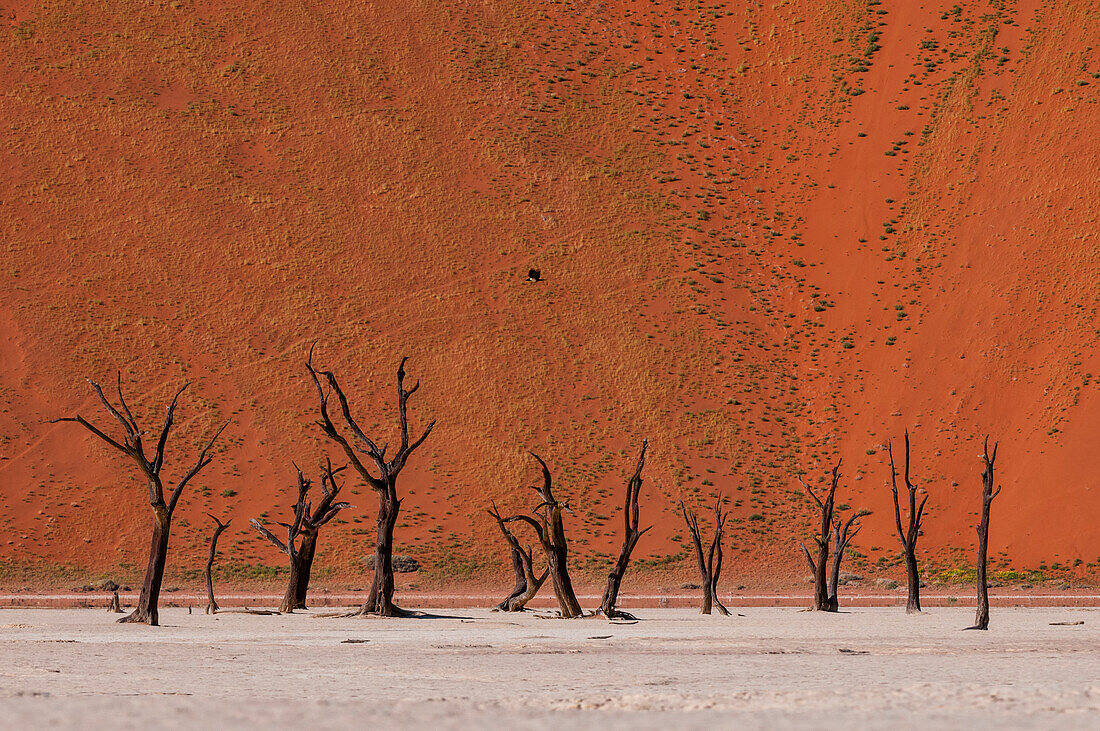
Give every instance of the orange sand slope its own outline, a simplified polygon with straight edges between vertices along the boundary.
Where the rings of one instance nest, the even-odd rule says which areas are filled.
[[[235,520],[222,542],[224,559],[245,580],[283,562],[246,524],[249,517],[279,518],[293,499],[291,460],[307,467],[332,454],[314,425],[316,399],[302,364],[314,340],[319,364],[338,372],[367,430],[393,440],[394,369],[401,354],[423,386],[410,407],[414,429],[434,417],[440,425],[407,468],[397,550],[420,558],[430,579],[449,583],[503,572],[502,543],[483,509],[492,498],[510,511],[531,506],[532,448],[547,458],[575,511],[569,523],[577,567],[593,577],[617,549],[622,485],[643,436],[652,442],[642,519],[656,525],[639,546],[636,582],[662,567],[690,576],[676,500],[703,507],[720,492],[732,501],[732,580],[787,583],[806,573],[796,546],[810,531],[810,506],[794,478],[804,470],[813,481],[842,456],[846,475],[837,502],[874,511],[854,544],[853,571],[897,573],[884,444],[912,431],[917,481],[931,494],[921,555],[942,569],[970,559],[982,435],[999,439],[1002,494],[994,505],[992,549],[997,566],[1082,576],[1100,560],[1096,311],[1100,288],[1096,235],[1100,18],[1088,4],[1026,2],[621,2],[243,3],[232,9],[213,2],[41,4],[0,0],[2,278],[0,297],[0,579],[56,569],[136,574],[147,546],[148,511],[134,470],[74,426],[43,421],[75,411],[110,427],[83,378],[111,381],[121,368],[135,414],[154,429],[174,388],[189,379],[166,472],[178,475],[219,420],[232,419],[215,460],[182,501],[171,562],[188,571],[203,563],[208,511]],[[374,495],[351,480],[353,513],[322,536],[319,560],[331,578],[355,577],[373,530]],[[529,267],[541,268],[545,282],[523,282]]]

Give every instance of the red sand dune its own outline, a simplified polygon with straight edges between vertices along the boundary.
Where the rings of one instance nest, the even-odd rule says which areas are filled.
[[[108,425],[84,379],[112,380],[120,368],[135,412],[153,429],[172,390],[189,379],[167,470],[176,475],[219,420],[232,419],[214,462],[183,500],[170,560],[180,569],[202,564],[207,511],[235,519],[222,551],[249,578],[281,558],[246,528],[247,518],[288,509],[293,468],[336,455],[312,424],[317,403],[302,364],[314,340],[319,364],[337,371],[370,433],[393,435],[394,370],[402,354],[423,386],[411,405],[414,428],[438,417],[438,428],[407,468],[397,550],[420,557],[436,585],[483,580],[504,571],[502,544],[483,509],[491,498],[516,511],[531,505],[532,448],[546,457],[576,512],[569,524],[577,564],[591,582],[618,542],[619,495],[642,436],[652,441],[642,518],[656,526],[641,542],[634,582],[690,575],[676,500],[704,506],[720,491],[734,502],[729,582],[786,585],[806,573],[796,549],[812,522],[794,475],[816,477],[844,457],[840,502],[874,511],[855,543],[854,571],[897,573],[884,444],[912,431],[916,477],[931,495],[921,556],[944,568],[971,560],[983,435],[999,440],[1002,494],[995,503],[991,546],[996,565],[1082,578],[1100,561],[1096,309],[1100,288],[1096,233],[1100,21],[1088,4],[1024,2],[646,2],[220,3],[181,0],[164,4],[0,2],[2,278],[0,309],[0,574],[5,583],[90,571],[133,577],[143,564],[150,520],[131,467],[72,425],[43,423],[74,411]],[[351,480],[357,510],[320,539],[328,579],[354,583],[373,528],[374,496]],[[542,268],[544,283],[523,282],[530,266]]]

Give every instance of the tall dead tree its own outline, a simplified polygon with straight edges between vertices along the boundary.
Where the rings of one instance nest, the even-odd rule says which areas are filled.
[[[149,558],[137,607],[132,613],[117,620],[123,623],[143,623],[155,626],[159,624],[158,602],[166,562],[172,519],[179,500],[186,486],[212,459],[207,454],[229,422],[224,423],[200,451],[196,462],[176,483],[167,496],[161,474],[168,440],[174,421],[175,411],[179,397],[190,384],[186,384],[177,391],[167,408],[166,417],[160,432],[152,459],[147,456],[142,438],[145,433],[139,426],[125,401],[121,388],[121,376],[119,372],[117,387],[119,407],[117,408],[108,400],[99,384],[89,381],[103,406],[123,427],[124,435],[122,442],[117,441],[79,415],[54,419],[50,423],[67,422],[78,423],[107,444],[133,460],[147,483],[148,497],[154,516]]]
[[[498,611],[513,612],[523,611],[528,603],[537,593],[549,575],[549,568],[544,569],[540,577],[534,573],[532,551],[523,547],[515,536],[507,527],[506,520],[500,514],[494,502],[489,512],[495,519],[509,546],[516,583],[511,593],[494,609]]]
[[[917,488],[910,479],[910,441],[907,429],[904,434],[904,468],[903,477],[908,497],[907,524],[903,527],[897,482],[898,472],[896,468],[892,451],[892,444],[888,443],[888,450],[891,472],[891,484],[895,521],[898,537],[902,545],[907,574],[908,594],[906,609],[906,614],[921,613],[920,596],[920,582],[919,571],[916,559],[916,547],[918,538],[921,534],[921,526],[928,495],[925,493],[918,506],[917,501]]]
[[[619,557],[609,573],[606,587],[597,613],[610,619],[617,618],[634,619],[629,614],[616,609],[617,598],[623,578],[629,565],[631,555],[640,537],[651,528],[639,529],[639,509],[638,502],[642,481],[641,475],[644,465],[648,444],[647,440],[643,440],[636,468],[627,485],[624,503],[624,538]]]
[[[226,521],[224,524],[216,517],[209,513],[207,514],[215,524],[215,529],[211,537],[208,560],[205,569],[205,579],[208,597],[208,603],[205,609],[205,614],[216,614],[219,608],[216,602],[213,587],[212,571],[217,549],[217,543],[220,536],[231,524],[231,520]]]
[[[729,516],[721,508],[722,499],[720,495],[716,500],[713,510],[715,526],[714,535],[705,556],[697,517],[693,511],[689,511],[681,499],[680,506],[691,537],[702,582],[703,595],[700,613],[709,615],[715,607],[721,615],[730,615],[728,609],[723,605],[718,597],[718,586],[723,560],[722,542],[725,522]]]
[[[503,518],[503,522],[523,521],[534,528],[545,553],[552,583],[562,618],[576,618],[584,614],[576,597],[568,571],[568,551],[562,516],[563,511],[572,512],[566,502],[558,501],[553,495],[551,473],[542,458],[532,452],[532,456],[540,463],[543,481],[543,485],[530,488],[536,491],[542,502],[532,510],[536,518],[525,515],[519,515]]]
[[[982,496],[982,509],[980,523],[976,528],[979,541],[976,577],[977,585],[977,604],[975,624],[966,629],[987,630],[989,622],[989,607],[987,574],[988,554],[988,538],[991,502],[1002,491],[999,485],[994,492],[994,467],[998,446],[996,442],[990,455],[988,444],[988,436],[986,436],[983,449]]]
[[[823,501],[800,477],[799,482],[818,506],[821,515],[820,532],[814,539],[818,546],[816,562],[804,544],[800,544],[813,572],[815,588],[812,609],[816,611],[838,611],[838,606],[830,598],[827,573],[832,531],[835,493],[839,483],[841,462],[839,461],[831,471],[830,485]]]
[[[280,612],[289,613],[296,609],[306,609],[306,600],[319,530],[343,509],[353,507],[347,502],[334,502],[341,489],[335,478],[336,474],[345,468],[333,469],[330,461],[321,470],[322,497],[314,509],[308,499],[311,483],[296,466],[298,489],[298,496],[293,508],[293,523],[277,523],[287,530],[287,538],[284,543],[254,517],[250,522],[253,527],[290,558],[290,572],[287,588],[279,608]]]
[[[360,608],[360,615],[407,616],[407,612],[396,606],[393,601],[395,587],[392,557],[393,535],[402,502],[397,493],[397,480],[409,457],[427,438],[436,424],[435,419],[430,422],[419,438],[410,441],[407,413],[407,401],[420,387],[419,381],[407,391],[404,386],[406,358],[402,358],[397,371],[398,413],[400,432],[400,444],[392,459],[386,460],[387,443],[380,448],[362,430],[352,416],[348,401],[332,371],[316,371],[312,364],[312,347],[306,366],[317,389],[321,419],[317,422],[325,435],[341,447],[354,468],[379,497],[379,511],[377,520],[374,580],[366,602]],[[346,425],[355,440],[354,444],[337,429],[328,412],[328,397],[335,392]],[[360,458],[360,454],[368,455],[378,473],[373,475]],[[322,383],[322,377],[327,384],[327,390]]]

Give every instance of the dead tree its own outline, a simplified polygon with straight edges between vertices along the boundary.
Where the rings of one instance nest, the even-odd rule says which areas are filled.
[[[506,525],[506,520],[500,514],[494,502],[489,512],[497,522],[509,546],[516,583],[512,591],[495,609],[496,611],[515,612],[523,611],[528,603],[537,593],[549,575],[549,568],[544,569],[540,577],[534,574],[532,551],[523,547]]]
[[[818,546],[816,562],[804,544],[800,544],[813,573],[815,589],[812,610],[837,612],[838,606],[830,598],[827,574],[833,519],[835,493],[839,483],[841,462],[836,465],[831,471],[830,485],[824,501],[799,477],[799,482],[818,506],[821,514],[820,532],[814,539]]]
[[[723,556],[722,542],[724,527],[728,514],[723,511],[721,505],[722,500],[720,495],[716,500],[713,510],[715,523],[715,532],[705,557],[697,517],[693,511],[689,511],[681,499],[680,506],[691,537],[702,581],[703,596],[700,614],[712,614],[712,607],[716,607],[718,612],[723,615],[730,615],[729,611],[721,602],[718,596],[718,584],[722,568]]]
[[[218,518],[209,513],[207,514],[214,522],[216,527],[211,537],[208,560],[205,569],[205,579],[208,597],[208,603],[205,609],[205,614],[216,614],[219,608],[214,595],[213,586],[212,571],[217,549],[217,542],[220,536],[231,524],[231,520],[227,521],[223,524]]]
[[[551,474],[545,462],[536,453],[531,455],[540,463],[543,480],[543,485],[530,488],[536,491],[542,502],[532,510],[537,519],[526,515],[517,515],[502,519],[506,522],[521,521],[533,526],[546,556],[550,575],[562,618],[575,618],[584,615],[575,594],[568,571],[568,552],[562,516],[563,511],[571,511],[567,503],[558,501],[553,495]]]
[[[341,447],[354,468],[379,497],[379,511],[377,521],[374,581],[366,601],[360,608],[360,615],[407,616],[409,613],[396,606],[392,600],[395,588],[392,558],[393,536],[402,501],[397,494],[397,480],[409,457],[427,438],[436,424],[435,420],[431,421],[418,439],[410,441],[407,414],[407,401],[419,388],[419,381],[407,391],[404,386],[406,358],[402,358],[397,371],[398,413],[400,432],[400,444],[392,459],[386,460],[387,443],[379,447],[362,430],[352,416],[348,401],[332,371],[316,371],[312,364],[312,347],[306,366],[317,389],[321,419],[317,422],[325,435]],[[354,445],[335,426],[328,411],[328,398],[332,393],[336,393],[344,421],[356,441]],[[373,475],[360,458],[360,454],[368,455],[379,474]],[[328,385],[327,390],[322,383],[322,377]]]
[[[639,529],[639,509],[638,502],[642,481],[641,475],[644,465],[648,444],[647,440],[643,440],[636,468],[632,476],[628,482],[624,502],[624,538],[619,557],[609,573],[606,587],[597,613],[611,619],[617,618],[634,619],[632,615],[615,609],[621,584],[630,562],[631,555],[640,537],[651,528]]]
[[[290,613],[297,609],[306,609],[306,600],[319,530],[343,509],[353,507],[347,502],[334,502],[342,487],[336,482],[335,475],[345,468],[333,469],[330,461],[321,470],[322,499],[314,509],[308,499],[311,483],[296,466],[298,489],[298,496],[293,508],[293,523],[277,523],[288,531],[285,543],[276,537],[257,518],[250,521],[252,526],[290,558],[290,572],[287,588],[279,608],[279,612]]]
[[[871,513],[868,511],[858,511],[842,524],[840,519],[834,519],[832,533],[834,549],[832,565],[828,583],[829,604],[833,611],[839,611],[838,594],[838,587],[840,583],[841,564],[844,554],[849,542],[859,531],[863,526],[857,522],[860,517]]]
[[[898,471],[895,466],[892,450],[892,444],[887,443],[891,470],[891,486],[896,527],[898,536],[902,545],[907,574],[908,594],[906,614],[921,613],[920,596],[920,579],[916,556],[916,544],[920,535],[925,506],[929,495],[925,494],[918,505],[916,497],[918,488],[910,480],[910,442],[907,429],[904,434],[905,458],[903,478],[908,495],[908,517],[907,526],[903,527],[897,482]]]
[[[994,492],[994,464],[997,456],[998,442],[994,444],[992,455],[989,451],[987,435],[984,444],[983,452],[982,493],[982,510],[980,522],[976,528],[979,541],[976,577],[977,585],[977,604],[975,624],[966,629],[987,630],[989,621],[989,607],[987,574],[988,552],[988,537],[991,502],[1002,491],[999,485]]]
[[[207,455],[218,437],[228,425],[228,420],[200,451],[196,462],[179,480],[166,497],[161,475],[167,443],[174,421],[174,415],[178,399],[189,383],[179,389],[171,401],[152,458],[147,457],[142,439],[145,433],[139,426],[124,399],[121,388],[121,375],[119,372],[117,388],[119,407],[112,405],[97,382],[89,381],[103,406],[122,426],[125,434],[120,443],[79,415],[54,419],[50,423],[67,422],[78,423],[107,444],[132,459],[147,482],[148,498],[154,514],[154,519],[149,558],[137,608],[130,614],[117,620],[123,623],[144,623],[156,627],[159,621],[158,604],[167,555],[172,519],[179,500],[186,486],[213,459]]]

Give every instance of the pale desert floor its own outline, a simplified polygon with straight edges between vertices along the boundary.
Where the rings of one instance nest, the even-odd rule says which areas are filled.
[[[973,609],[938,608],[910,618],[897,608],[862,608],[831,616],[784,608],[740,608],[741,617],[705,617],[681,608],[640,610],[637,624],[613,624],[598,619],[562,620],[470,610],[444,610],[447,617],[394,620],[319,617],[323,610],[289,616],[258,616],[232,612],[212,617],[175,608],[163,611],[161,628],[116,624],[103,610],[0,609],[0,726],[7,728],[265,727],[476,728],[915,728],[1100,728],[1100,609],[995,609],[989,632],[961,631],[973,617]],[[1051,622],[1079,622],[1083,625],[1051,626]]]

